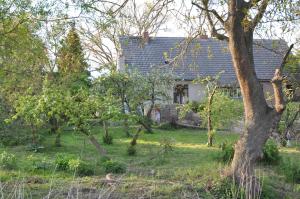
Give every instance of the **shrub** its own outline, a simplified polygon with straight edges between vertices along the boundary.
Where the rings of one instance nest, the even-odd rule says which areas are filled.
[[[165,153],[169,153],[169,152],[173,151],[175,142],[175,140],[170,138],[164,138],[160,141],[160,145],[162,148],[162,152]]]
[[[290,157],[285,159],[281,160],[278,169],[279,167],[279,172],[283,174],[288,182],[296,183],[300,183],[300,165],[298,161],[298,163],[291,161]]]
[[[132,156],[136,155],[136,150],[135,146],[131,145],[127,148],[127,154],[130,156]]]
[[[122,163],[116,161],[110,160],[105,162],[104,163],[103,165],[106,173],[124,173],[126,170],[126,165]]]
[[[56,164],[56,168],[59,170],[68,170],[69,168],[69,162],[71,159],[71,157],[66,154],[60,153],[56,155],[55,164]]]
[[[92,166],[88,164],[77,158],[78,159],[70,159],[68,163],[69,170],[76,173],[80,176],[89,176],[94,174],[94,170],[91,168]]]
[[[4,151],[0,154],[0,167],[6,169],[12,169],[16,167],[16,159],[14,154],[6,153],[8,152]]]
[[[220,146],[221,150],[222,150],[220,155],[220,159],[225,163],[230,163],[232,161],[234,154],[234,148],[233,144],[229,144],[225,142],[223,142]]]
[[[36,170],[44,170],[44,171],[49,169],[51,168],[51,164],[45,159],[47,158],[43,158],[43,159],[36,162],[35,163],[33,166],[33,169]]]
[[[108,135],[105,135],[102,137],[103,143],[110,145],[113,144],[113,137],[111,135],[107,134]]]
[[[29,144],[27,147],[28,152],[29,151],[32,151],[36,153],[39,152],[41,152],[44,148],[45,147],[37,144]]]
[[[265,145],[263,149],[263,157],[262,162],[269,164],[277,164],[279,162],[280,158],[279,151],[276,142],[272,140],[268,140]]]

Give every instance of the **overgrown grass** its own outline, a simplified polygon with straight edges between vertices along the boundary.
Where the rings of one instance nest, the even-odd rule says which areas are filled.
[[[0,148],[0,152],[6,151],[8,153],[14,154],[17,161],[14,169],[0,169],[0,192],[8,194],[17,190],[25,195],[32,196],[23,198],[41,198],[50,193],[50,198],[65,198],[69,195],[76,194],[78,198],[84,198],[84,194],[91,194],[97,198],[99,196],[117,198],[136,198],[141,197],[164,198],[214,198],[214,188],[220,180],[222,171],[226,165],[218,159],[221,150],[219,147],[223,142],[232,143],[238,139],[239,135],[222,132],[216,134],[214,147],[206,147],[207,136],[205,131],[190,129],[162,130],[155,129],[153,134],[141,134],[136,145],[137,152],[135,156],[128,156],[127,151],[131,138],[126,138],[122,128],[114,127],[109,129],[114,141],[113,145],[103,145],[107,150],[110,159],[118,164],[127,166],[127,171],[111,175],[112,182],[107,183],[105,178],[107,170],[103,158],[99,156],[93,145],[91,145],[86,137],[71,131],[65,131],[62,135],[62,147],[54,147],[55,136],[47,133],[42,133],[45,138],[41,144],[45,147],[41,151],[36,153],[28,150],[27,146],[4,147]],[[293,185],[286,182],[282,173],[278,172],[278,166],[270,166],[260,165],[258,169],[261,176],[264,180],[264,185],[270,193],[274,194],[272,190],[279,192],[278,187],[284,187],[286,191],[284,196],[294,198],[299,196],[300,184]],[[94,176],[88,176],[82,177],[69,170],[58,170],[55,161],[57,154],[65,154],[75,159],[79,159],[94,170]],[[284,157],[289,157],[295,162],[300,164],[300,152],[294,148],[280,150],[280,154]],[[93,132],[101,143],[103,134],[101,127],[94,127]],[[14,198],[11,194],[5,198]]]

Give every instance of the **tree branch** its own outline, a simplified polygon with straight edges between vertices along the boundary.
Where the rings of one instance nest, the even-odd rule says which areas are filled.
[[[258,12],[252,21],[251,26],[252,29],[254,29],[261,20],[264,14],[269,3],[269,0],[263,0],[259,8],[258,7]],[[259,2],[260,1],[256,1],[255,3]],[[252,1],[252,7],[253,5],[254,1],[253,3]]]
[[[224,25],[225,22],[223,18],[218,14],[216,10],[212,9],[208,9],[207,7],[203,7],[198,4],[197,3],[192,1],[192,5],[196,6],[198,8],[207,12],[210,12],[211,13]]]
[[[210,13],[214,14],[214,15],[219,21],[223,26],[225,26],[225,22],[221,16],[213,9],[209,9],[208,6],[208,1],[205,1],[205,2],[202,0],[202,4],[205,6],[203,7],[196,3],[192,1],[192,5],[193,5],[202,10],[205,11],[207,19],[208,19],[209,24],[211,28],[211,33],[213,37],[215,37],[220,40],[224,40],[229,41],[229,38],[223,34],[220,34],[217,30],[210,14]]]
[[[273,87],[274,93],[275,102],[275,106],[274,106],[277,113],[281,113],[284,111],[285,107],[285,103],[283,95],[282,86],[283,77],[282,74],[282,70],[291,51],[294,45],[293,43],[289,48],[284,57],[281,64],[278,69],[275,70],[275,72],[274,76],[271,81]]]

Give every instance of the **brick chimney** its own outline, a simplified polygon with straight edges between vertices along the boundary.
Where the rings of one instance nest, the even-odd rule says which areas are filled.
[[[144,31],[143,34],[143,39],[145,44],[148,44],[150,39],[149,34],[149,32],[148,31]]]
[[[204,34],[202,34],[198,37],[201,39],[208,39],[208,35]]]

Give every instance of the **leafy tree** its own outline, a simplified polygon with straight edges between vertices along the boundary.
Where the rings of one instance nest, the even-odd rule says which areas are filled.
[[[37,145],[37,128],[43,124],[43,121],[41,117],[40,112],[37,105],[38,101],[38,96],[31,93],[33,92],[29,90],[28,94],[20,96],[18,100],[16,100],[14,107],[16,112],[11,118],[7,119],[6,120],[7,123],[12,122],[20,117],[30,129],[32,134],[32,143],[33,145]]]
[[[84,56],[83,50],[81,44],[79,36],[76,31],[75,26],[73,24],[65,39],[61,43],[61,47],[58,52],[57,61],[58,72],[63,79],[64,79],[65,83],[68,83],[73,86],[75,90],[83,86],[89,86],[89,76],[90,74],[88,70],[88,65]]]
[[[146,91],[145,95],[146,105],[148,105],[146,113],[146,118],[148,121],[148,131],[151,132],[151,114],[155,104],[163,102],[168,100],[172,97],[169,94],[168,89],[172,87],[173,86],[175,81],[175,77],[171,73],[160,68],[157,68],[153,67],[147,74],[142,77],[145,81],[143,81],[145,86],[145,91]]]
[[[221,72],[218,74],[213,78],[209,76],[208,76],[200,80],[201,83],[206,85],[207,99],[207,104],[205,108],[205,111],[206,113],[203,118],[207,118],[207,126],[208,134],[207,132],[208,138],[208,145],[210,148],[213,144],[213,138],[215,133],[215,129],[213,129],[212,121],[211,117],[212,113],[212,106],[214,98],[215,95],[218,87],[218,82],[220,78],[220,76],[222,72]],[[207,115],[206,117],[205,116],[206,115]]]

